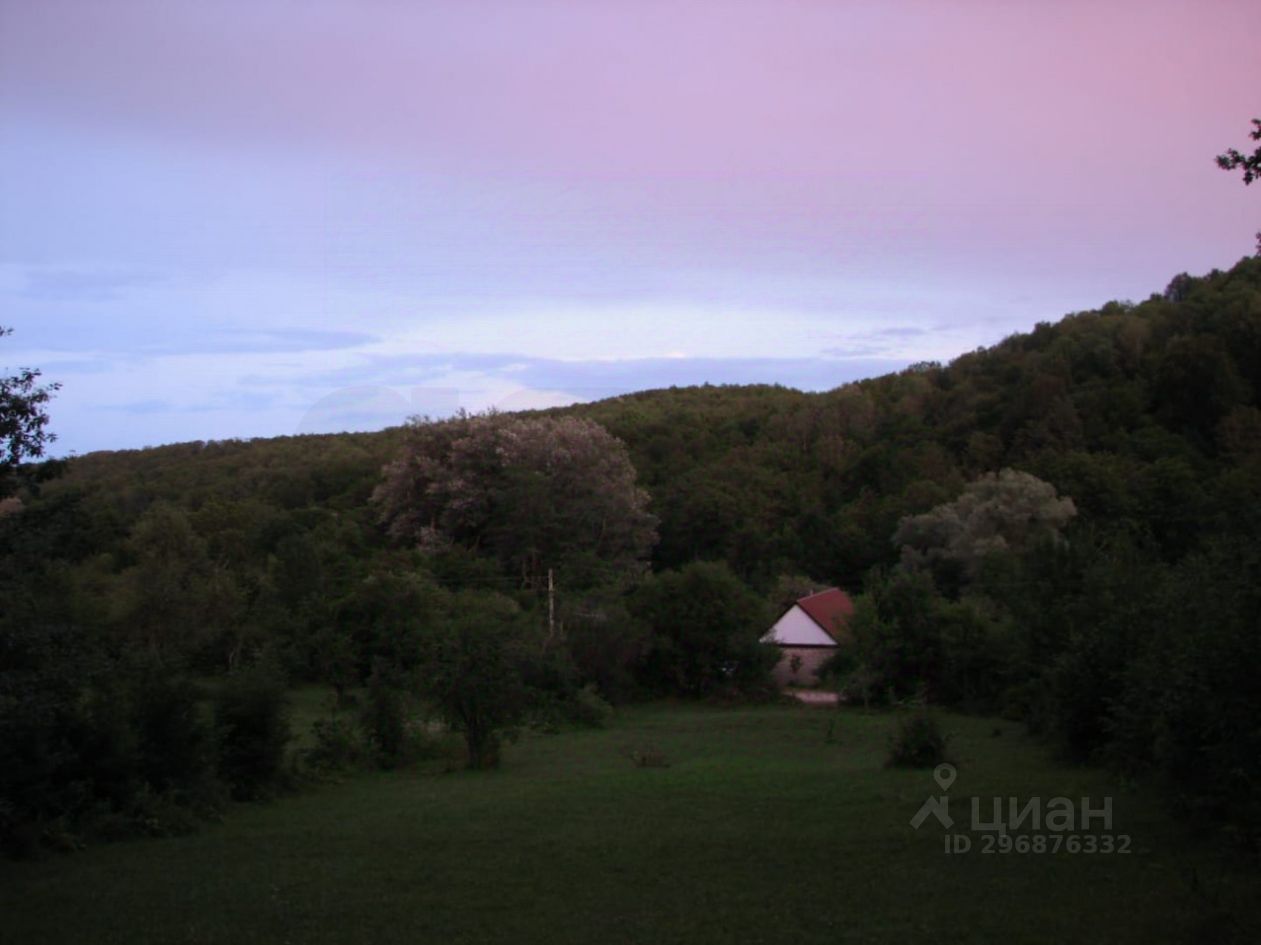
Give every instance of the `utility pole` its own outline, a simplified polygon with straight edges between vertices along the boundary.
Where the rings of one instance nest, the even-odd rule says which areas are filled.
[[[554,621],[554,587],[553,570],[550,566],[547,573],[548,583],[548,627],[547,646],[550,646],[553,639],[555,630]]]

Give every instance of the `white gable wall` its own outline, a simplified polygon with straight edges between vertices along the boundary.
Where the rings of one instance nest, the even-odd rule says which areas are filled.
[[[784,646],[821,646],[834,647],[836,642],[797,605],[793,605],[772,627],[762,638],[763,642],[774,643]]]

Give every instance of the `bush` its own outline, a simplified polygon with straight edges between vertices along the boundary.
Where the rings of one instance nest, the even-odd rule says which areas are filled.
[[[31,856],[43,849],[76,850],[89,840],[184,833],[222,809],[227,798],[215,773],[213,737],[195,686],[143,655],[107,656],[92,636],[77,628],[0,626],[0,852]]]
[[[160,674],[155,668],[139,675],[133,691],[133,709],[138,748],[140,773],[151,790],[159,793],[174,789],[197,792],[215,779],[213,734],[200,706],[200,693],[192,683],[186,680]]]
[[[21,856],[35,855],[44,846],[73,849],[91,816],[100,806],[126,805],[138,784],[135,772],[135,749],[125,701],[118,690],[113,664],[103,653],[97,639],[73,626],[43,626],[34,621],[0,620],[0,852]]]
[[[602,697],[594,684],[589,683],[582,687],[560,692],[535,690],[531,692],[531,702],[528,714],[529,725],[536,730],[546,734],[557,734],[567,725],[576,725],[597,728],[604,727],[613,713],[613,707]]]
[[[649,688],[665,693],[700,696],[733,692],[763,694],[771,687],[771,671],[779,656],[777,648],[759,642],[768,622],[765,602],[746,586],[724,562],[693,561],[679,570],[656,573],[639,585],[629,599],[630,614],[652,633],[639,667],[642,682]]]
[[[348,718],[336,715],[316,720],[312,726],[315,745],[303,753],[303,760],[313,768],[324,771],[342,771],[362,766],[367,762],[370,752],[358,727]]]
[[[934,715],[923,706],[900,716],[895,734],[890,739],[889,753],[886,762],[887,767],[929,768],[950,761],[947,751],[948,736],[942,732]]]
[[[613,713],[613,708],[599,693],[594,684],[587,684],[576,692],[573,699],[568,704],[569,716],[573,722],[593,727],[604,727]]]
[[[861,704],[866,708],[882,700],[883,696],[879,686],[880,678],[866,663],[858,665],[842,677],[838,690],[839,698],[847,704]]]
[[[221,777],[227,782],[235,799],[256,799],[271,794],[282,783],[286,748],[290,739],[290,728],[287,713],[287,698],[283,682],[276,670],[265,664],[258,664],[230,675],[215,699],[215,728],[219,743]]]
[[[407,737],[407,713],[403,694],[390,680],[384,667],[379,661],[368,681],[368,690],[360,718],[362,726],[379,766],[387,769],[395,767],[403,760],[404,748]]]

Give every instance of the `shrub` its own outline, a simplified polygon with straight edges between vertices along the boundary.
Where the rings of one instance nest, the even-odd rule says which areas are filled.
[[[139,676],[133,690],[133,709],[138,748],[140,774],[151,789],[159,793],[170,790],[198,791],[214,779],[214,754],[213,735],[199,703],[200,692],[190,681],[161,674],[153,668]]]
[[[218,737],[220,757],[219,769],[221,777],[229,784],[233,797],[240,799],[255,799],[269,795],[282,782],[286,747],[290,738],[286,692],[280,675],[265,663],[232,673],[215,698],[215,729]]]
[[[577,691],[568,705],[569,715],[572,721],[593,727],[604,727],[613,713],[613,708],[599,693],[594,684],[587,684]]]
[[[541,691],[535,690],[530,693],[530,705],[528,713],[528,722],[531,728],[545,734],[557,734],[568,725],[574,725],[598,728],[604,727],[613,713],[613,708],[600,694],[595,684],[589,683],[580,688],[576,687],[564,692]]]
[[[314,745],[303,753],[303,760],[315,769],[326,771],[339,771],[351,769],[365,764],[369,756],[369,750],[359,729],[349,718],[334,715],[326,718],[316,720],[312,726]]]
[[[99,640],[75,627],[43,625],[0,615],[0,852],[21,856],[35,855],[44,846],[71,850],[79,844],[79,836],[97,807],[125,806],[138,785],[135,773],[135,748],[124,694],[117,685],[113,664],[102,651]]]
[[[841,700],[848,704],[861,703],[864,708],[869,708],[871,704],[881,702],[882,694],[879,687],[880,678],[866,663],[858,665],[841,678],[838,693]]]
[[[156,792],[144,787],[138,792],[125,816],[105,814],[93,822],[93,834],[104,839],[120,839],[137,835],[157,837],[185,835],[196,831],[202,822],[224,806],[227,797],[216,788],[218,783],[212,779],[195,787],[196,794],[192,795],[183,790]]]
[[[929,768],[950,761],[947,751],[948,736],[942,732],[936,719],[937,718],[922,706],[912,711],[901,715],[895,733],[890,739],[889,752],[886,762],[887,767]]]
[[[629,599],[630,613],[652,632],[640,666],[640,676],[647,687],[661,692],[697,696],[736,692],[761,693],[770,688],[770,673],[779,656],[777,648],[759,642],[767,623],[765,604],[724,562],[693,561],[677,571],[666,571],[651,576],[637,587]]]
[[[390,680],[384,666],[378,661],[369,679],[367,693],[360,716],[362,726],[379,766],[388,769],[397,766],[403,758],[407,734],[406,727],[407,719],[406,707],[403,694]]]

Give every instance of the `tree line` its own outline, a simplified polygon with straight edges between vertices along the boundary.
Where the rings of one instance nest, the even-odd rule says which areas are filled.
[[[169,779],[146,775],[140,747],[116,756],[127,789],[98,780],[100,744],[140,745],[155,678],[199,709],[155,714],[208,726],[199,738],[220,767],[232,726],[212,711],[216,678],[265,694],[274,679],[323,682],[341,698],[366,691],[369,741],[378,758],[399,744],[399,705],[416,696],[464,736],[470,763],[494,763],[501,737],[538,718],[598,718],[602,704],[658,694],[765,696],[771,655],[756,642],[791,589],[838,584],[857,596],[852,642],[831,667],[837,684],[872,701],[929,700],[1023,719],[1068,751],[1162,779],[1181,810],[1230,826],[1255,846],[1258,739],[1255,686],[1258,540],[1261,522],[1261,259],[1199,277],[1181,275],[1142,303],[1112,302],[960,357],[812,395],[774,386],[672,388],[521,416],[464,416],[368,434],[196,443],[78,457],[53,469],[30,462],[8,488],[0,524],[0,727],[9,757],[0,769],[0,832],[76,830],[101,808],[144,820],[142,798],[178,796]],[[272,696],[252,703],[262,732],[277,731]],[[18,797],[63,798],[33,813]]]

